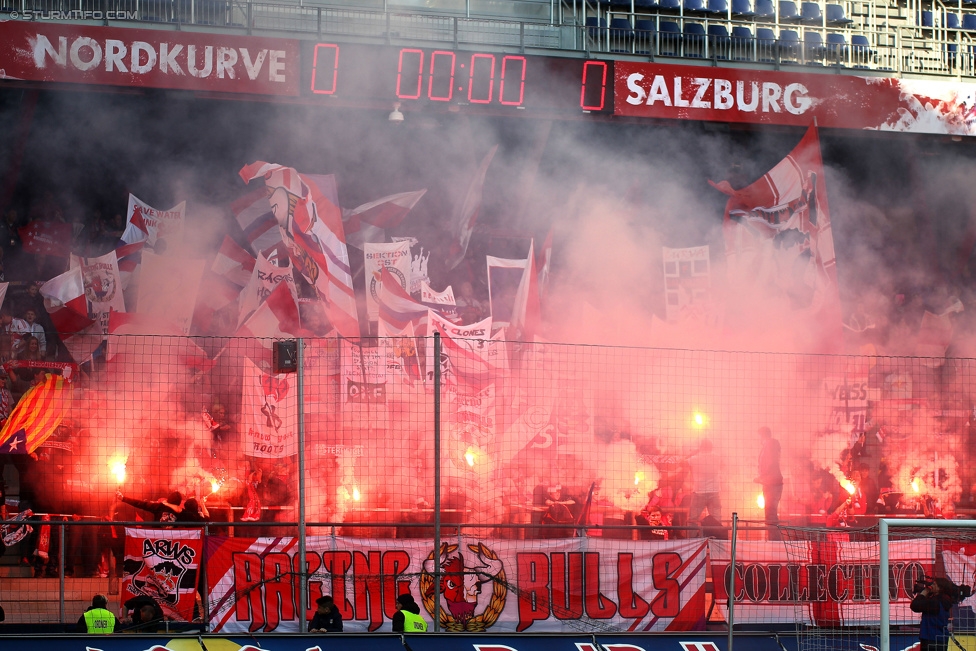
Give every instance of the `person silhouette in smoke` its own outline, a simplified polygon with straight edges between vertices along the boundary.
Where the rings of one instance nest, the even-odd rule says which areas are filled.
[[[781,448],[779,442],[772,437],[772,433],[769,427],[764,426],[759,428],[758,432],[762,446],[759,456],[758,470],[759,474],[755,481],[762,486],[764,502],[764,511],[768,540],[780,540],[778,508],[783,492],[784,481],[780,466]]]

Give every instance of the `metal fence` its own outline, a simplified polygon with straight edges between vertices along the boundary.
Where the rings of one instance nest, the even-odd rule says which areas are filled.
[[[667,531],[675,539],[698,537],[710,527],[726,527],[734,511],[747,523],[742,540],[764,539],[774,527],[869,527],[880,514],[909,517],[968,517],[976,512],[976,359],[834,356],[611,347],[469,340],[381,339],[353,342],[332,338],[283,342],[249,339],[111,336],[103,356],[73,373],[56,401],[32,402],[46,375],[42,364],[9,369],[9,389],[18,404],[9,418],[4,446],[26,433],[31,454],[4,454],[6,547],[0,562],[0,600],[22,604],[6,610],[8,621],[70,622],[89,586],[65,585],[66,576],[104,582],[121,571],[119,522],[176,519],[224,536],[294,536],[298,545],[320,533],[372,540],[427,540],[427,545],[464,534],[526,546],[542,539],[593,538],[638,549],[648,532]],[[761,428],[771,431],[784,481],[781,502],[757,482],[770,449]],[[17,577],[50,577],[50,582],[13,584]]]

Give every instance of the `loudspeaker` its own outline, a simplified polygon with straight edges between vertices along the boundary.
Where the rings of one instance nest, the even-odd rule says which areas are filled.
[[[275,373],[297,372],[297,340],[286,340],[284,341],[275,341],[273,347],[273,368]]]

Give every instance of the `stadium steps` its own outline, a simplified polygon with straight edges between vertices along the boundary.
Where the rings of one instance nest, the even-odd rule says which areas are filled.
[[[59,619],[59,604],[60,582],[57,578],[39,578],[3,576],[0,580],[0,604],[4,609],[6,617],[5,623],[14,624],[57,623]],[[87,578],[81,579],[65,578],[65,620],[69,623],[75,622],[80,615],[91,603],[92,596],[99,593],[110,596],[114,587],[114,594],[118,595],[118,580],[111,581],[107,578]],[[113,598],[109,596],[109,602],[113,603]],[[14,568],[2,568],[6,571]]]

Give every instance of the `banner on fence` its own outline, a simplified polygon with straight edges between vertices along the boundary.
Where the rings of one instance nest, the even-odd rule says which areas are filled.
[[[296,429],[298,408],[297,392],[294,386],[295,379],[293,373],[269,374],[264,372],[248,359],[244,359],[245,375],[243,385],[242,414],[242,425],[244,432],[244,453],[249,456],[264,458],[284,458],[298,453]]]
[[[365,243],[363,248],[365,270],[367,315],[370,321],[377,321],[379,313],[378,293],[380,288],[380,274],[381,268],[386,267],[404,290],[409,292],[411,276],[411,266],[410,243],[406,241],[392,243]]]
[[[532,541],[492,540],[463,537],[441,546],[441,627],[449,631],[579,632],[580,628],[628,631],[702,630],[705,619],[705,540],[647,541],[637,549],[631,542],[577,538]],[[422,604],[421,615],[430,622],[434,608],[434,554],[429,540],[363,539],[324,537],[309,537],[305,555],[309,570],[309,619],[316,599],[326,593],[333,596],[344,621],[344,632],[390,630],[397,596],[408,591]],[[296,539],[212,537],[207,540],[210,623],[215,632],[297,632]]]
[[[125,528],[125,547],[124,572],[121,583],[120,603],[124,604],[130,598],[141,595],[148,596],[157,602],[166,617],[180,621],[192,621],[196,599],[198,572],[202,550],[201,530],[165,530]]]
[[[880,600],[879,595],[880,558],[878,542],[852,542],[847,533],[837,533],[835,539],[815,541],[739,541],[736,546],[735,581],[735,623],[793,623],[820,626],[877,626]],[[935,561],[935,540],[930,538],[890,542],[890,622],[897,625],[918,623],[918,614],[910,612],[911,589],[917,579],[932,575]],[[709,540],[709,549],[716,604],[727,620],[730,563],[730,545],[729,541]]]

